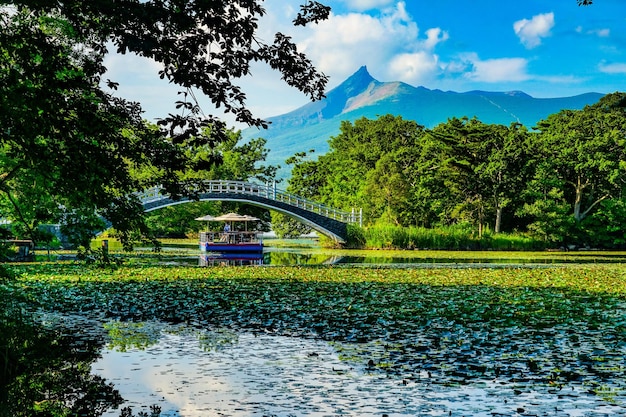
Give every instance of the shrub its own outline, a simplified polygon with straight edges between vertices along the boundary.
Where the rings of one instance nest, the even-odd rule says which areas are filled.
[[[364,229],[356,225],[348,224],[347,227],[347,239],[346,246],[349,248],[361,248],[365,247],[366,243],[366,239]]]

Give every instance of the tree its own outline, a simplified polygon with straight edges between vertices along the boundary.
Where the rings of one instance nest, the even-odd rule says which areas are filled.
[[[177,173],[187,170],[209,170],[218,159],[190,157],[192,149],[215,145],[227,140],[224,124],[213,116],[204,117],[189,89],[196,88],[209,97],[215,105],[235,114],[238,121],[264,127],[264,122],[252,115],[245,105],[245,95],[233,81],[250,72],[251,61],[262,61],[281,72],[285,81],[314,99],[322,97],[326,80],[296,48],[288,36],[278,33],[271,45],[256,38],[256,20],[265,13],[258,1],[210,2],[111,0],[88,2],[73,0],[55,2],[29,0],[0,3],[0,127],[0,144],[5,153],[0,180],[0,191],[14,209],[29,203],[15,200],[23,177],[44,178],[37,183],[39,193],[49,195],[53,206],[65,206],[68,211],[95,212],[111,221],[124,237],[132,230],[148,231],[141,219],[141,206],[131,193],[151,184],[161,184],[174,198],[193,194],[197,187],[189,183],[179,184]],[[182,87],[183,99],[177,103],[182,114],[164,116],[157,129],[144,123],[139,105],[118,98],[104,90],[102,77],[107,69],[102,65],[110,41],[120,54],[130,52],[153,59],[164,66],[159,75]],[[316,2],[308,2],[293,21],[297,26],[325,19],[330,9]],[[154,166],[159,175],[138,180],[130,174],[131,167],[144,165]],[[117,84],[107,80],[106,85],[114,90]],[[39,216],[32,224],[50,219]],[[208,127],[210,135],[199,134]]]
[[[306,153],[296,154],[287,162],[293,166],[288,191],[348,211],[354,208],[362,208],[367,223],[383,219],[403,226],[414,219],[413,207],[408,205],[412,172],[419,140],[424,128],[413,121],[404,120],[401,116],[386,115],[373,120],[364,117],[353,122],[345,121],[341,123],[340,134],[329,140],[329,152],[314,161],[306,159]],[[272,221],[283,220],[278,215]]]
[[[36,15],[24,10],[13,12],[4,8],[0,14],[3,30],[0,35],[0,52],[4,58],[0,63],[0,120],[2,127],[0,138],[3,152],[0,190],[13,209],[13,218],[29,229],[53,216],[51,206],[64,207],[68,210],[93,211],[98,207],[102,215],[116,221],[115,212],[125,216],[132,213],[138,205],[124,195],[134,190],[125,159],[136,161],[150,141],[133,142],[123,134],[123,129],[131,128],[138,132],[142,129],[141,121],[134,107],[103,92],[95,82],[92,67],[98,62],[92,55],[76,49],[75,41],[66,36],[69,30],[62,21],[51,16]],[[29,216],[22,208],[30,205],[38,208]],[[37,194],[50,197],[32,199]]]
[[[318,161],[309,159],[309,154],[315,151],[311,150],[308,152],[300,152],[287,159],[286,163],[293,166],[292,173],[286,191],[315,201],[321,201],[321,187],[325,184],[328,173],[325,166]],[[272,230],[281,238],[289,238],[296,237],[312,232],[310,227],[288,215],[278,212],[272,210],[271,215]]]
[[[381,219],[383,223],[400,225],[402,223],[400,218],[407,206],[410,188],[398,160],[398,153],[390,153],[388,154],[383,154],[376,164],[373,170],[369,171],[366,178],[365,192],[368,196],[367,210],[372,216]]]
[[[298,195],[302,197],[314,200],[322,200],[322,188],[325,184],[329,174],[327,166],[322,161],[309,159],[309,155],[315,151],[311,150],[308,152],[301,152],[294,155],[286,160],[287,165],[292,165],[291,176],[288,181],[287,191]]]
[[[51,2],[43,0],[25,0],[9,3],[21,7],[26,7],[37,14],[62,16],[81,41],[89,40],[95,53],[105,54],[107,42],[111,41],[120,53],[130,52],[153,59],[164,66],[159,75],[184,88],[195,87],[212,100],[215,105],[235,114],[238,121],[256,126],[265,125],[264,121],[254,117],[245,106],[245,93],[232,81],[250,73],[250,63],[254,61],[266,62],[274,69],[280,71],[286,83],[302,91],[314,99],[322,97],[327,77],[316,71],[304,54],[298,52],[290,37],[280,33],[275,34],[273,43],[269,44],[256,37],[257,20],[266,13],[259,1],[240,0],[230,1],[198,1],[156,0],[150,1],[128,0],[104,0],[89,2],[74,0]],[[293,20],[294,25],[304,26],[327,18],[331,9],[315,1],[308,1]],[[173,116],[166,120],[173,130],[197,122],[190,118]],[[185,100],[181,105],[189,106]],[[201,124],[210,125],[208,120]]]
[[[532,140],[528,166],[532,167],[532,177],[522,193],[526,203],[519,213],[530,217],[529,229],[555,242],[569,242],[607,245],[608,240],[598,238],[601,229],[614,235],[614,244],[620,244],[620,237],[615,235],[615,227],[621,227],[620,220],[622,216],[619,200],[623,199],[626,180],[626,131],[624,127],[626,123],[626,93],[614,93],[604,97],[597,103],[578,111],[565,110],[550,116],[537,125],[538,132],[530,136]]]
[[[79,337],[70,336],[78,331],[74,328],[60,327],[52,329],[41,322],[32,314],[25,313],[28,309],[16,299],[15,295],[6,290],[0,292],[3,308],[0,312],[0,358],[3,364],[0,374],[0,417],[65,416],[100,416],[118,407],[123,403],[123,399],[117,390],[103,378],[91,372],[91,365],[100,356],[104,343],[103,338],[93,331],[86,331],[82,327]]]
[[[417,171],[422,179],[416,191],[426,206],[430,205],[442,223],[461,222],[470,222],[478,227],[478,234],[482,235],[485,224],[493,222],[496,234],[501,231],[504,220],[505,208],[511,208],[509,219],[516,212],[515,208],[520,204],[519,191],[525,184],[528,179],[524,169],[527,156],[527,130],[519,124],[513,124],[509,127],[495,124],[485,124],[474,118],[453,118],[429,131],[424,139]]]
[[[262,165],[270,151],[265,147],[267,142],[264,138],[256,138],[240,144],[241,138],[241,131],[230,133],[228,140],[216,146],[213,150],[221,155],[222,163],[214,165],[209,172],[208,179],[225,179],[241,181],[246,181],[255,180],[265,183],[274,180],[278,167]]]
[[[582,222],[586,233],[586,237],[589,241],[588,243],[594,247],[613,249],[618,248],[623,250],[626,246],[626,231],[623,226],[626,222],[626,199],[625,198],[604,200],[600,205],[594,215],[587,218]]]
[[[406,190],[403,184],[410,175],[416,156],[415,152],[423,133],[423,127],[413,121],[405,120],[401,116],[386,115],[374,120],[362,118],[352,123],[347,121],[342,122],[340,134],[329,140],[329,153],[319,158],[320,163],[324,165],[327,174],[324,185],[320,187],[322,200],[328,204],[348,210],[354,207],[363,207],[366,221],[374,220],[382,214],[387,206],[405,201],[404,197],[400,197]],[[382,184],[388,189],[376,194],[376,198],[372,200],[369,191]],[[410,208],[397,208],[397,218],[405,217]],[[389,183],[385,183],[385,177],[394,179]],[[398,197],[391,200],[391,194]]]
[[[492,208],[495,212],[494,232],[499,234],[502,230],[503,216],[505,208],[512,208],[511,215],[515,212],[515,207],[520,204],[519,191],[527,184],[528,178],[526,163],[528,159],[528,130],[517,122],[508,127],[501,125],[491,125],[485,126],[487,137],[482,140],[480,145],[483,149],[480,153],[485,157],[474,169],[475,174],[480,180],[485,192],[486,197],[490,199]]]
[[[178,178],[179,183],[192,182],[201,182],[205,180],[224,180],[247,181],[255,180],[263,182],[267,182],[274,177],[277,167],[262,165],[269,151],[265,146],[266,140],[261,138],[253,139],[244,143],[240,143],[242,134],[238,131],[228,130],[226,134],[227,140],[213,146],[206,145],[202,147],[188,151],[190,159],[218,159],[221,161],[215,164],[208,170],[199,171],[189,170],[179,173]],[[235,211],[249,214],[269,222],[269,216],[265,209],[248,206],[244,208],[237,207],[240,203],[212,202],[195,202],[171,206],[149,213],[146,218],[149,229],[159,237],[182,237],[198,230],[200,224],[193,219],[207,214],[218,215],[226,211]],[[149,178],[157,174],[154,167],[144,166],[132,174],[138,178]]]
[[[449,199],[446,204],[450,208],[446,210],[455,221],[470,221],[478,226],[478,234],[482,234],[486,218],[486,213],[489,203],[489,192],[483,178],[476,172],[482,164],[486,164],[494,138],[492,129],[475,118],[452,118],[428,132],[429,151],[422,160],[421,172],[430,172],[438,181],[430,183],[439,187],[443,187],[447,190],[439,193]]]
[[[545,120],[538,123],[540,133],[537,137],[537,154],[541,156],[540,164],[546,164],[552,169],[548,171],[565,185],[564,196],[570,204],[574,221],[579,222],[590,214],[604,200],[621,196],[626,182],[626,114],[626,93],[614,93],[604,97],[596,104],[579,111],[565,110],[550,116]]]

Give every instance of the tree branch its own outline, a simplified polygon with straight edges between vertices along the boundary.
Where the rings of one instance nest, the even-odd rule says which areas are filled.
[[[30,235],[31,233],[32,235],[33,229],[27,221],[24,215],[23,215],[19,206],[9,191],[1,187],[0,192],[1,192],[5,193],[8,199],[11,203],[15,209],[15,213],[17,213],[19,220],[27,229]]]
[[[0,189],[4,190],[5,187],[9,180],[10,180],[14,177],[21,167],[18,165],[14,166],[9,172],[1,174],[0,175]]]
[[[610,195],[606,194],[608,195],[605,195],[590,205],[581,215],[581,220],[586,217],[591,210],[598,204],[602,202],[604,200],[610,197]]]

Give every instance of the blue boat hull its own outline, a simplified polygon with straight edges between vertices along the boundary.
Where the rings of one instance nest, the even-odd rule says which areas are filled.
[[[234,253],[255,253],[263,251],[263,243],[237,243],[229,244],[231,243],[209,242],[201,242],[200,245],[200,251],[211,252]]]

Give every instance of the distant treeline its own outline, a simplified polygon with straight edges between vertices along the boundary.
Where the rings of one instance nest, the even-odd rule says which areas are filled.
[[[485,124],[475,118],[453,118],[431,129],[400,117],[386,115],[374,120],[363,118],[353,122],[342,122],[340,133],[329,140],[330,151],[314,160],[306,153],[300,153],[287,160],[292,168],[288,191],[341,209],[363,208],[365,227],[395,226],[418,229],[461,227],[477,238],[507,233],[527,237],[533,242],[543,242],[546,247],[571,245],[604,248],[622,248],[626,247],[626,109],[626,93],[614,93],[604,97],[597,103],[580,110],[563,110],[529,128],[520,124],[503,125]]]

